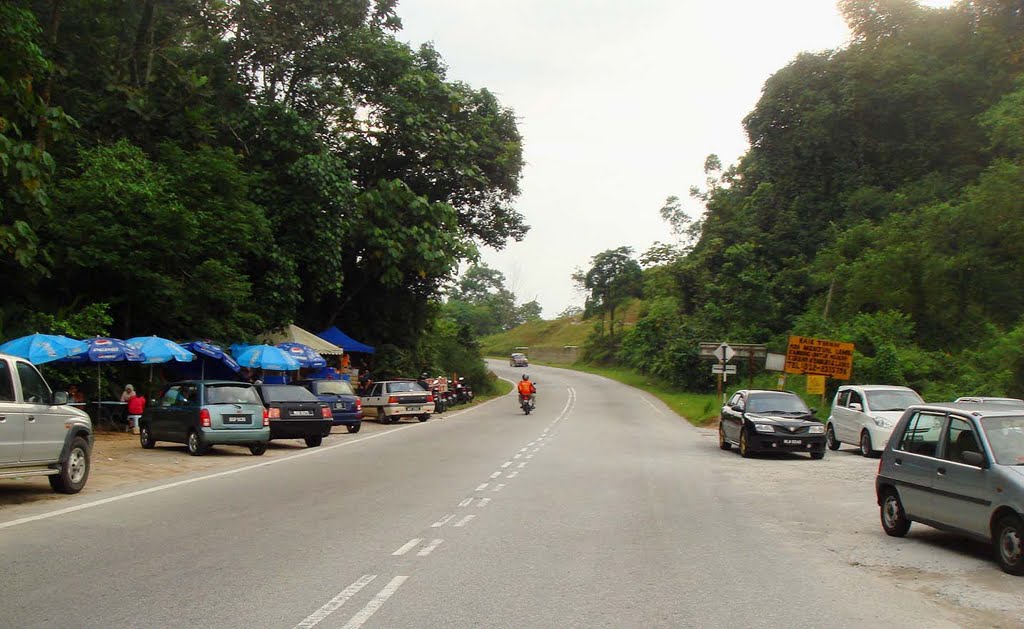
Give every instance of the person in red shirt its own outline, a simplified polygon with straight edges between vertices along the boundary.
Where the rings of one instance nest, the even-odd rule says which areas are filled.
[[[144,411],[147,399],[143,396],[136,393],[127,400],[127,409],[128,429],[133,431],[135,434],[139,434],[139,421]]]

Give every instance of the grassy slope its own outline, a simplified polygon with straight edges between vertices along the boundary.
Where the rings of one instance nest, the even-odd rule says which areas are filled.
[[[481,345],[485,355],[507,358],[514,348],[524,346],[533,349],[541,348],[560,349],[567,345],[581,346],[592,328],[592,322],[569,319],[560,319],[549,321],[535,321],[527,323],[505,332],[481,338]]]

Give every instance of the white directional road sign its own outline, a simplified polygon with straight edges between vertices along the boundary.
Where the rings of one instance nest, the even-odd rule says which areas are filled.
[[[727,362],[735,356],[735,350],[726,343],[723,343],[714,350],[714,355],[721,362]]]
[[[737,367],[734,365],[713,365],[711,373],[714,374],[737,374]]]

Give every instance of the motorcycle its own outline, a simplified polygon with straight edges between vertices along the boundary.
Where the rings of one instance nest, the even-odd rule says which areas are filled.
[[[520,395],[520,402],[521,408],[526,415],[529,415],[531,411],[535,408],[535,401],[533,395]]]

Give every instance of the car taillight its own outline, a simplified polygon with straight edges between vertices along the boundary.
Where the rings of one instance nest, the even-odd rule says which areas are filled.
[[[397,396],[390,396],[388,400],[388,404],[398,404],[399,400]]]
[[[356,399],[356,407],[357,411],[361,411],[362,410],[362,406],[361,399],[357,398]]]
[[[269,409],[264,408],[262,413],[263,417],[263,426],[266,427],[270,425],[269,418],[270,420],[270,414],[268,410]]]
[[[265,414],[268,419],[280,419],[280,409],[275,407],[271,407],[270,409],[265,409]]]
[[[211,427],[211,415],[209,410],[204,408],[200,412],[200,419],[202,427]]]
[[[427,398],[427,403],[434,402],[434,396],[432,395],[428,395]]]
[[[332,418],[333,416],[331,410],[328,406],[323,406],[322,408],[321,406],[322,416],[324,418]]]

